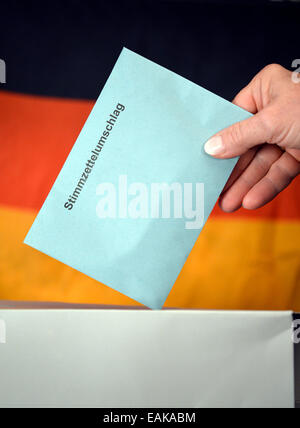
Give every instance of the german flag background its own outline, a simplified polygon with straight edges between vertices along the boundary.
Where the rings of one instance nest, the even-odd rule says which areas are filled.
[[[133,50],[229,100],[265,65],[276,62],[291,70],[292,61],[299,56],[299,33],[300,3],[253,1],[248,2],[220,1],[113,1],[107,2],[72,1],[30,3],[9,1],[1,4],[0,29],[0,57],[6,63],[6,83],[0,84],[0,299],[129,305],[137,303],[104,285],[23,244],[23,240],[63,164],[94,104],[123,46]],[[280,196],[266,206],[255,211],[240,210],[233,214],[225,214],[216,206],[188,259],[167,300],[166,306],[189,308],[222,309],[289,309],[300,311],[300,183],[299,176]]]

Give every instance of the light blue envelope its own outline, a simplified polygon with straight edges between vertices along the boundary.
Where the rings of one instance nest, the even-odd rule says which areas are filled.
[[[217,160],[204,153],[203,147],[208,138],[220,130],[236,122],[251,117],[249,113],[178,75],[124,48],[117,61],[111,74],[48,196],[24,241],[31,246],[153,309],[162,307],[196,240],[237,160]],[[205,260],[198,260],[200,269]]]

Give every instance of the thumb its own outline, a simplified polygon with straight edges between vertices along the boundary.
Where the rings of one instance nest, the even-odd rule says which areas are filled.
[[[209,139],[204,146],[205,152],[212,156],[219,158],[229,158],[241,155],[254,146],[267,142],[270,138],[270,134],[264,120],[264,113],[263,110],[248,119],[236,123],[229,127],[222,130]]]

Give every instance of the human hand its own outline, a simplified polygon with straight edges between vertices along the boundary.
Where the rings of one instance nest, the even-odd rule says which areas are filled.
[[[207,141],[204,147],[207,153],[217,158],[229,158],[241,155],[239,160],[221,194],[219,203],[222,209],[227,212],[235,211],[242,206],[247,209],[257,209],[270,201],[289,184],[300,172],[300,83],[295,83],[292,79],[292,73],[279,65],[272,64],[260,71],[248,85],[234,98],[233,103],[254,114],[251,118],[237,123],[221,131]]]

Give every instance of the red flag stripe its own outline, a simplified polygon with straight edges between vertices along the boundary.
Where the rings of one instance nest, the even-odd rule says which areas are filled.
[[[0,204],[16,207],[38,210],[41,206],[72,147],[95,102],[89,101],[34,96],[0,91],[0,164],[2,179],[2,184],[0,188]],[[272,202],[259,210],[249,211],[242,209],[233,214],[224,214],[217,205],[211,215],[218,217],[237,218],[281,219],[300,220],[300,181],[298,177],[284,192]]]

